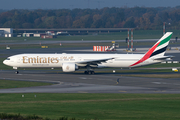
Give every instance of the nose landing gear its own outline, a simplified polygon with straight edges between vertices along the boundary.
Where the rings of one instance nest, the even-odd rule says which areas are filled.
[[[14,73],[19,74],[18,67],[14,67],[12,68],[16,70],[16,72]]]
[[[14,72],[17,74],[19,74],[19,71]]]

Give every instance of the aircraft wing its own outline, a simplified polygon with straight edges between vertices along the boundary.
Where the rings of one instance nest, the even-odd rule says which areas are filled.
[[[106,61],[114,59],[115,58],[106,58],[104,59],[100,59],[88,60],[77,62],[76,63],[76,64],[81,66],[90,65],[91,66],[103,63],[103,62],[106,63]]]
[[[161,60],[170,59],[174,57],[175,56],[161,56],[163,57],[155,58],[153,59],[155,60]]]

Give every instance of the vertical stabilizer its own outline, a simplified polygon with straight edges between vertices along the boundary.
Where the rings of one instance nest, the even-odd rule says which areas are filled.
[[[164,35],[163,36],[158,42],[155,43],[157,44],[152,45],[154,46],[150,48],[140,60],[135,63],[129,66],[131,66],[131,67],[139,64],[140,63],[141,63],[150,58],[156,58],[164,56],[166,49],[169,43],[170,39],[172,35],[172,32],[168,32]]]

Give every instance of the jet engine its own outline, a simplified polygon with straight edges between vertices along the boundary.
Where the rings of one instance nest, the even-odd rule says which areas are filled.
[[[78,66],[74,63],[64,63],[63,62],[62,67],[63,72],[73,72],[77,70],[78,70]]]

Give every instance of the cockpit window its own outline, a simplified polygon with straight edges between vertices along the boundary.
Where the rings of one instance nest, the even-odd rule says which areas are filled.
[[[10,58],[5,59],[8,60],[10,60]]]

